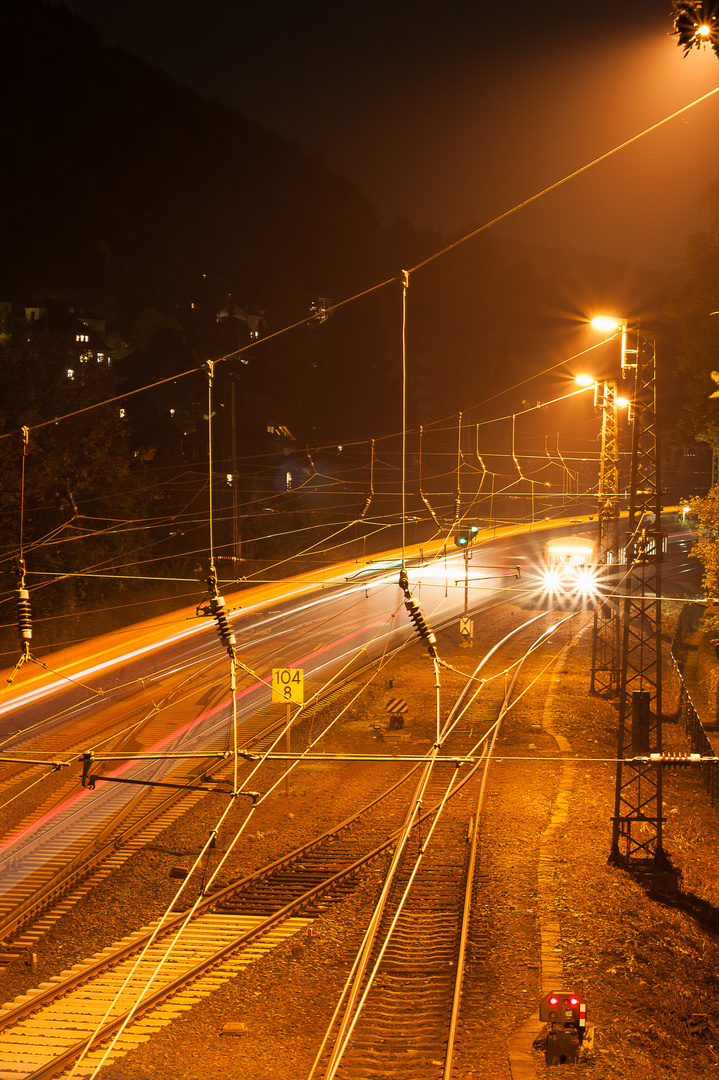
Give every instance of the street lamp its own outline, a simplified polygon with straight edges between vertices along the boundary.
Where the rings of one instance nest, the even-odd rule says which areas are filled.
[[[594,387],[594,406],[601,411],[601,445],[598,482],[597,545],[598,574],[600,579],[610,574],[610,567],[618,561],[619,473],[619,433],[618,410],[629,403],[618,396],[616,380],[605,380],[601,382],[586,374],[580,374],[575,379],[580,386]],[[620,632],[618,613],[615,606],[604,602],[595,606],[593,624],[590,692],[615,695],[619,692],[620,676],[619,652]],[[626,330],[626,322],[614,319],[600,318],[591,323],[599,330],[614,334],[619,329]]]
[[[599,381],[592,375],[579,375],[574,377],[574,382],[580,387],[594,387],[594,403],[597,408],[599,407],[598,393]],[[616,400],[616,407],[621,408],[627,408],[631,403],[627,397],[619,397]],[[611,380],[605,379],[605,386]],[[612,386],[616,386],[616,382],[611,382]]]
[[[599,315],[592,318],[590,325],[596,330],[608,333],[615,333],[621,327],[626,327],[627,320],[605,315]]]
[[[673,4],[674,12],[674,34],[678,39],[678,45],[684,49],[685,56],[692,48],[702,49],[709,43],[716,55],[719,45],[717,33],[716,3],[708,3],[704,0],[674,0]]]
[[[628,320],[611,316],[599,315],[591,319],[590,324],[594,329],[609,335],[613,335],[620,331],[621,337],[621,368],[622,376],[626,377],[627,369],[636,368],[638,346],[632,349],[628,348]],[[628,361],[628,357],[633,357],[633,362]],[[638,338],[638,324],[636,328]]]
[[[593,386],[595,390],[595,399],[594,403],[595,407],[602,407],[602,401],[599,396],[599,381],[592,376],[587,374],[580,374],[575,377],[575,382],[582,387],[588,387]],[[631,403],[629,399],[621,396],[615,396],[615,403],[618,409],[629,407]],[[616,381],[604,380],[604,402],[607,398],[607,387],[614,387],[616,391]]]

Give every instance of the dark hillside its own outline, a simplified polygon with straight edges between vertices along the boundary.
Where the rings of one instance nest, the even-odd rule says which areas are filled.
[[[577,326],[602,298],[623,311],[629,283],[642,312],[661,310],[668,283],[636,267],[618,268],[586,254],[532,250],[485,232],[431,260],[448,242],[401,219],[387,226],[361,191],[331,171],[321,158],[248,120],[240,111],[206,99],[118,48],[107,47],[90,24],[44,0],[7,0],[0,4],[0,87],[3,163],[0,172],[0,502],[0,569],[8,572],[19,552],[23,506],[28,574],[44,575],[34,597],[37,619],[110,608],[111,585],[117,587],[120,605],[191,592],[209,544],[208,415],[213,415],[213,524],[220,557],[242,561],[243,576],[281,565],[306,547],[319,559],[320,537],[350,523],[353,537],[374,480],[378,497],[371,510],[396,521],[399,441],[403,412],[403,346],[405,350],[409,484],[418,499],[419,473],[438,505],[455,505],[458,413],[462,413],[463,492],[466,504],[487,466],[499,490],[518,479],[509,449],[514,415],[567,392],[570,356],[577,351]],[[548,447],[559,446],[557,424],[574,432],[578,417],[570,411],[558,422],[537,411],[516,425],[516,449],[533,470],[551,466]],[[0,622],[14,638],[11,574],[5,573]],[[562,435],[562,452],[592,456],[597,440],[580,432],[572,444]],[[409,278],[404,341],[401,271],[421,265]],[[206,361],[233,356],[218,366],[209,406]],[[22,426],[30,431],[22,500]],[[117,405],[104,414],[91,406],[110,397]],[[325,318],[325,308],[363,293]],[[95,576],[99,565],[112,568],[118,578]],[[661,348],[661,365],[671,366],[671,350]],[[77,626],[62,635],[86,635],[91,628]],[[420,455],[417,428],[426,427]],[[124,521],[122,534],[105,523]],[[62,597],[52,576],[64,580]]]
[[[151,342],[139,342],[137,318],[149,309],[171,315],[179,324],[188,356],[199,363],[237,348],[238,340],[217,335],[216,315],[229,296],[246,311],[263,312],[262,337],[305,317],[317,296],[339,301],[417,264],[446,242],[403,221],[385,229],[368,199],[350,183],[332,172],[321,158],[248,120],[239,110],[205,99],[124,51],[104,45],[94,28],[67,10],[36,0],[8,0],[0,6],[0,93],[3,104],[3,167],[0,173],[0,301],[37,302],[44,297],[66,297],[98,312],[134,349],[143,344],[141,386],[154,371]],[[521,246],[488,234],[477,237],[412,276],[408,330],[410,342],[410,423],[456,413],[545,367],[550,336],[573,331],[573,322],[601,299],[596,278],[619,278],[596,257],[547,251],[522,253]],[[400,290],[397,284],[336,313],[322,328],[293,334],[259,350],[249,389],[277,397],[285,422],[308,442],[377,435],[396,429],[400,410]],[[629,288],[642,278],[641,311],[661,310],[667,283],[633,266]],[[183,357],[175,370],[191,367]]]
[[[205,273],[217,289],[288,313],[319,291],[340,295],[367,281],[369,246],[376,246],[378,223],[371,205],[354,187],[338,177],[318,158],[248,120],[239,111],[208,101],[123,51],[105,46],[92,27],[63,9],[52,9],[37,0],[4,3],[0,11],[0,88],[3,105],[3,169],[0,178],[0,226],[4,256],[0,276],[0,290],[4,296],[22,289],[80,294],[91,304],[108,292],[140,307],[150,302],[166,306],[194,300]]]

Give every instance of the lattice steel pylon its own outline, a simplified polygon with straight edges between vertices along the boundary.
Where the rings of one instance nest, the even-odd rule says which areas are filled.
[[[596,384],[595,404],[602,412],[601,447],[598,493],[598,548],[597,555],[600,586],[606,584],[608,576],[616,568],[618,547],[619,487],[619,457],[617,383],[612,380]],[[597,604],[594,611],[590,692],[614,696],[620,691],[620,627],[619,612],[616,602],[606,598]]]
[[[634,368],[635,377],[631,480],[626,552],[627,572],[623,587],[622,636],[619,711],[618,754],[611,859],[632,869],[655,867],[666,858],[662,845],[662,765],[645,762],[629,762],[625,759],[662,750],[661,639],[661,566],[664,545],[661,527],[661,504],[659,430],[657,420],[655,356],[654,343],[641,337],[638,330],[634,364],[624,364],[629,351],[623,352],[623,368]]]

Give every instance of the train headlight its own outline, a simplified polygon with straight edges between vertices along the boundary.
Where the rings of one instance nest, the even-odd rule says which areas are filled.
[[[591,569],[582,568],[577,574],[577,584],[581,591],[585,593],[591,593],[597,590],[597,580],[595,572]]]
[[[545,588],[549,590],[556,590],[561,585],[561,579],[556,570],[546,569],[543,574],[543,583]]]

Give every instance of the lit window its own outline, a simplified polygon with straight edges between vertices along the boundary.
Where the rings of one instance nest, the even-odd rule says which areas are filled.
[[[292,490],[292,475],[290,471],[286,471],[286,488],[289,492]]]
[[[170,412],[170,415],[172,418],[175,414],[175,410],[176,409],[172,408],[168,411]]]
[[[67,372],[67,376],[70,380],[74,379],[74,369],[68,367]]]
[[[126,412],[125,408],[120,408],[119,412],[120,418],[125,418],[126,414]]]
[[[233,481],[233,474],[231,473],[227,473],[226,475],[226,479],[228,486],[231,486]]]
[[[104,353],[102,352],[98,352],[97,355],[97,361],[101,363],[104,359]]]

